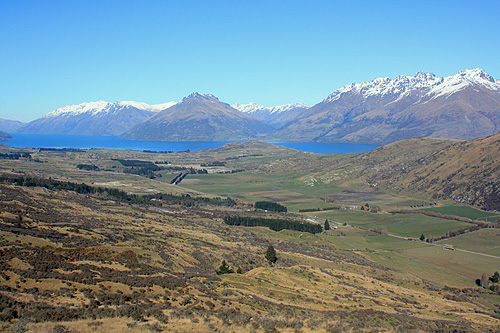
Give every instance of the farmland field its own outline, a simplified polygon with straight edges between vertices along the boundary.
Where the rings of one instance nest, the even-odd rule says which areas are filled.
[[[288,176],[284,175],[280,176],[260,175],[243,172],[242,173],[226,174],[188,175],[181,185],[186,188],[215,195],[223,196],[227,196],[245,201],[252,202],[262,200],[268,200],[278,202],[286,205],[289,211],[297,211],[301,209],[310,207],[321,208],[331,206],[331,204],[326,203],[319,197],[322,195],[331,194],[340,191],[340,189],[332,186],[322,185],[313,188],[304,183],[297,180],[297,175]]]
[[[423,210],[436,212],[448,215],[453,215],[465,217],[475,220],[484,220],[488,218],[499,218],[500,215],[496,213],[488,212],[466,206],[446,206],[440,207],[427,208]]]
[[[458,248],[470,251],[483,253],[500,257],[500,230],[496,228],[494,229],[482,229],[472,233],[468,233],[455,237],[437,242],[437,243],[441,244],[445,243],[453,245]]]
[[[378,213],[373,213],[357,210],[333,210],[331,211],[318,212],[310,213],[319,218],[325,219],[343,224],[344,223],[373,230],[378,230],[401,236],[417,238],[424,234],[427,238],[429,235],[440,236],[445,234],[449,231],[454,231],[462,228],[466,228],[472,225],[468,223],[427,216],[419,214],[400,214]]]

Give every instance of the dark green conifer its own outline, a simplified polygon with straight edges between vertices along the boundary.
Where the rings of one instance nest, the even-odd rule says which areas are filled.
[[[326,218],[324,225],[324,230],[327,231],[325,230],[330,230],[330,226],[328,221]]]
[[[276,252],[273,246],[270,244],[267,249],[265,256],[265,257],[269,262],[273,264],[274,263],[277,261]]]

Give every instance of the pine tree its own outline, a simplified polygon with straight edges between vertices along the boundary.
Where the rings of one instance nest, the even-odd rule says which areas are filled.
[[[229,267],[224,259],[223,258],[221,265],[218,270],[216,270],[217,275],[219,275],[233,273],[233,270],[229,268]]]
[[[327,231],[325,230],[330,230],[330,226],[328,221],[326,218],[324,225],[324,230]]]
[[[276,252],[273,246],[270,244],[267,249],[265,256],[265,257],[270,263],[274,263],[277,261]]]

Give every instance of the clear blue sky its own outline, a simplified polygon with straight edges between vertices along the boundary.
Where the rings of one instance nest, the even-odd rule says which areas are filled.
[[[439,76],[449,76],[467,68],[482,68],[496,79],[500,79],[500,1],[270,1],[146,1],[49,1],[0,0],[0,118],[30,121],[62,106],[89,101],[104,100],[109,101],[132,100],[154,104],[178,100],[195,91],[211,93],[229,104],[254,102],[267,106],[299,102],[314,105],[345,84],[383,77],[414,74],[419,71],[432,72]]]

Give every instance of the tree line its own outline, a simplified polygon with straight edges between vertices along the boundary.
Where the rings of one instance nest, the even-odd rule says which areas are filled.
[[[21,152],[23,153],[17,152],[13,152],[15,153],[0,153],[0,159],[4,159],[17,160],[21,158],[24,158],[31,159],[31,154],[26,152]]]
[[[234,216],[227,216],[224,218],[224,222],[229,225],[254,226],[262,226],[267,227],[275,231],[280,231],[284,229],[312,233],[312,234],[321,233],[323,230],[322,226],[318,224],[299,222],[290,220],[282,219],[254,218],[250,217]]]

